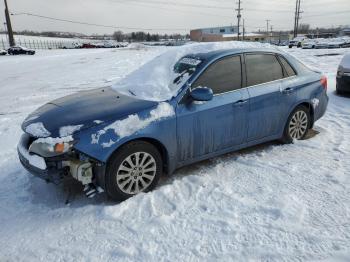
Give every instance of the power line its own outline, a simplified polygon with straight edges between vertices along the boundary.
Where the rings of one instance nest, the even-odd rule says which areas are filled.
[[[204,12],[194,11],[181,10],[172,8],[160,7],[158,5],[157,9],[169,11],[173,12],[190,13],[188,14],[200,15],[211,16],[215,17],[228,18],[232,18],[231,16],[218,14]],[[118,2],[118,4],[127,5],[131,5],[139,7],[144,7],[153,9],[155,5],[141,4],[133,2]]]
[[[185,3],[180,3],[174,2],[168,1],[170,2],[165,2],[154,0],[141,1],[137,0],[129,0],[126,2],[132,2],[148,4],[166,5],[189,7],[199,8],[212,9],[216,9],[227,10],[232,8],[233,7],[226,6],[208,5],[191,4]],[[120,1],[114,1],[112,2],[118,3],[122,2]]]
[[[184,30],[188,31],[190,29],[186,28],[147,28],[131,27],[121,26],[107,25],[91,23],[78,21],[65,19],[58,18],[46,16],[31,13],[27,13],[26,12],[22,13],[15,13],[10,15],[24,15],[41,18],[51,20],[76,24],[91,26],[101,27],[106,28],[120,29],[135,30],[155,31],[157,30],[160,31],[166,31],[170,30],[177,31],[184,31]]]

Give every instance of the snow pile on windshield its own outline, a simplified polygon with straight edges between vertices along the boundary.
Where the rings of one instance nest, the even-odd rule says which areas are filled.
[[[180,74],[174,72],[174,65],[183,57],[190,54],[205,53],[213,51],[238,48],[262,48],[271,47],[271,45],[252,42],[216,42],[212,43],[192,44],[173,48],[169,51],[163,53],[154,59],[150,61],[115,84],[113,88],[117,91],[130,96],[136,96],[142,99],[157,101],[164,101],[168,100],[177,94],[181,85],[189,78],[184,77],[183,81],[179,82],[176,84],[173,83],[176,78],[180,76]]]
[[[36,122],[38,123],[34,123],[27,126],[25,130],[26,132],[27,133],[33,136],[38,138],[41,137],[47,137],[51,135],[51,133],[45,128],[43,123],[41,122]]]
[[[162,102],[154,109],[150,111],[149,117],[145,119],[141,119],[137,114],[133,114],[122,120],[116,121],[110,125],[106,126],[103,130],[101,130],[96,134],[92,135],[92,144],[98,144],[100,137],[105,134],[109,130],[114,130],[115,134],[118,136],[118,140],[116,141],[111,140],[107,143],[102,144],[103,147],[110,147],[119,140],[125,137],[129,136],[146,127],[152,123],[161,119],[173,116],[175,114],[174,109],[169,103]]]

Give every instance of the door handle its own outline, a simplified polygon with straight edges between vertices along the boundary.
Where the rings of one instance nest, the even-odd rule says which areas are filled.
[[[294,92],[294,89],[290,87],[287,88],[283,90],[282,91],[283,94],[290,94]]]
[[[247,102],[248,104],[248,100],[240,100],[236,102],[235,101],[234,106],[242,106],[246,104]]]

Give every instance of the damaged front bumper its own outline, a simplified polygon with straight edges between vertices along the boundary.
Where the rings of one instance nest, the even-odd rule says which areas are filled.
[[[33,175],[42,179],[48,182],[56,184],[60,184],[64,178],[68,176],[70,171],[69,166],[63,166],[62,163],[63,158],[59,160],[54,158],[50,159],[45,159],[37,155],[30,154],[28,150],[31,139],[30,135],[24,134],[21,138],[17,148],[19,159],[24,168]]]

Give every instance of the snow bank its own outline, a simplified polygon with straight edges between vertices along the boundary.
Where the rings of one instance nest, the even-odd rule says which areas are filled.
[[[262,48],[271,47],[271,45],[258,43],[246,42],[216,42],[212,43],[193,44],[173,48],[169,51],[165,52],[149,62],[145,64],[140,68],[130,74],[120,81],[113,85],[113,88],[122,93],[131,96],[130,91],[140,98],[155,101],[165,101],[176,95],[180,86],[172,83],[175,78],[180,74],[176,74],[173,69],[175,65],[183,56],[191,54],[202,53],[206,53],[212,51],[238,48]]]
[[[152,123],[161,119],[169,117],[175,114],[173,107],[169,103],[163,102],[157,106],[154,110],[150,111],[150,116],[145,119],[141,119],[137,114],[129,115],[126,119],[116,121],[110,125],[106,126],[103,130],[101,130],[96,134],[92,135],[92,144],[98,144],[100,137],[105,134],[109,130],[114,130],[115,134],[118,136],[118,140],[131,135],[142,129],[143,129]],[[107,143],[103,143],[102,146],[104,147],[108,147],[112,146],[115,142],[111,140]]]
[[[55,186],[30,175],[19,163],[15,146],[22,133],[20,125],[27,115],[44,103],[71,93],[107,85],[124,76],[165,50],[151,47],[148,51],[96,49],[38,51],[38,56],[9,56],[0,58],[0,70],[2,78],[0,102],[0,132],[1,136],[0,165],[0,261],[86,261],[91,260],[116,261],[350,261],[350,160],[350,96],[339,96],[335,94],[337,68],[343,56],[350,48],[327,50],[307,50],[282,48],[307,64],[316,66],[329,76],[329,104],[327,114],[315,124],[316,135],[310,139],[289,145],[270,143],[254,147],[179,169],[172,177],[164,176],[154,191],[131,198],[120,204],[111,202],[101,195],[94,199],[86,199],[79,185]],[[66,206],[67,188],[71,194],[71,204]],[[330,56],[316,56],[334,53],[341,54]]]
[[[27,133],[35,137],[47,137],[51,135],[51,133],[45,128],[43,123],[41,122],[36,122],[38,123],[34,123],[27,126],[25,130]]]

